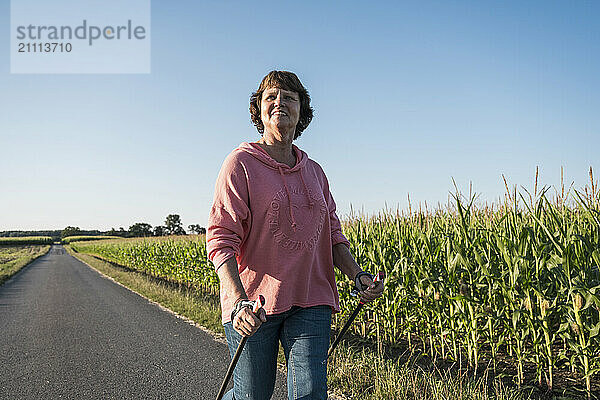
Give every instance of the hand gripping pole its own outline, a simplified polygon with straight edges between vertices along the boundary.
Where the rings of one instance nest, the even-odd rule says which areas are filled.
[[[242,352],[246,342],[248,338],[247,336],[243,336],[238,346],[234,356],[231,361],[217,397],[216,400],[221,400],[225,393],[226,388],[232,375],[238,360]],[[254,304],[252,312],[256,315],[260,309],[265,305],[265,298],[260,294]]]
[[[327,355],[327,359],[332,354],[335,348],[338,344],[364,305],[365,303],[361,300],[349,318],[332,344]],[[373,279],[374,282],[382,281],[385,277],[385,273],[381,270]]]

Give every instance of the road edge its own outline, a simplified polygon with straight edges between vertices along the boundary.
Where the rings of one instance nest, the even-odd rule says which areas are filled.
[[[84,264],[104,278],[111,281],[144,299],[150,303],[156,306],[160,309],[178,318],[210,335],[214,340],[222,344],[226,344],[225,336],[219,333],[212,331],[189,318],[176,312],[149,298],[129,287],[119,282],[115,279],[105,274],[94,267],[84,260],[78,257],[76,253],[71,249],[63,246],[66,250],[68,254]]]

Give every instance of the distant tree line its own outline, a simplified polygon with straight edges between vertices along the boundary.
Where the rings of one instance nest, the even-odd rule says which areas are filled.
[[[206,234],[206,229],[198,224],[194,224],[188,225],[188,232],[183,228],[183,224],[178,214],[169,214],[166,218],[164,225],[153,226],[144,222],[138,222],[130,226],[126,231],[122,226],[118,230],[114,228],[105,232],[97,230],[82,230],[78,227],[68,226],[62,230],[19,231],[0,231],[0,237],[48,236],[52,237],[53,239],[58,240],[70,236],[96,236],[105,235],[125,237],[142,237],[157,236],[176,235],[197,234]]]

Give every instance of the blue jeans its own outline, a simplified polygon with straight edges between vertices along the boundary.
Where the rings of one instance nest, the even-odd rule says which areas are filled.
[[[274,389],[279,342],[281,342],[287,362],[287,378],[288,400],[327,400],[327,353],[329,344],[332,312],[330,306],[319,306],[304,308],[295,306],[284,313],[267,316],[267,322],[263,323],[254,335],[249,337],[237,363],[233,376],[234,388],[224,395],[224,400],[270,400]],[[242,336],[234,329],[231,322],[224,325],[228,345],[231,357],[234,355]]]

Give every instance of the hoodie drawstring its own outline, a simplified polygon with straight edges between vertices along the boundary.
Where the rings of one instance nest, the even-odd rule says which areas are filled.
[[[297,224],[294,217],[292,205],[291,198],[290,194],[282,168],[278,165],[278,169],[283,181],[286,192],[287,193],[289,208],[290,217],[291,221],[291,226],[295,232]],[[305,182],[301,167],[300,171],[300,175],[301,179],[310,207],[314,207],[314,202],[311,197],[307,186]]]
[[[278,166],[278,169],[283,180],[284,186],[287,194],[289,206],[289,210],[291,221],[291,225],[293,230],[295,231],[297,226],[292,210],[292,205],[290,193],[288,188],[286,182],[281,166]]]
[[[302,169],[301,167],[300,172],[301,180],[303,184],[307,198],[308,198],[309,204],[311,207],[314,206],[314,203],[311,197],[303,176]]]

